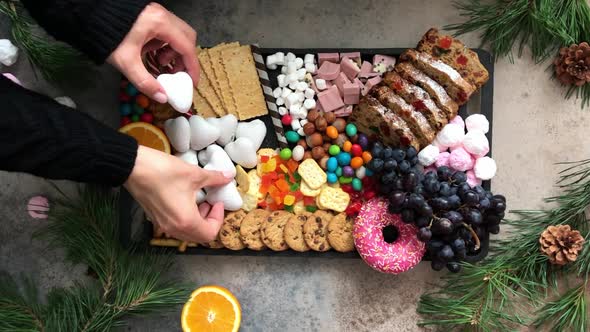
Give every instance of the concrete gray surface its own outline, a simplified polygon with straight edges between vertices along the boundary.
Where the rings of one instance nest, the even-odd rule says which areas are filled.
[[[178,266],[173,272],[196,287],[206,284],[220,284],[232,290],[240,300],[243,310],[242,331],[422,331],[417,326],[416,302],[421,294],[443,274],[431,271],[427,262],[400,276],[383,275],[373,271],[359,260],[279,258],[214,257],[178,257]],[[463,20],[448,1],[413,0],[409,1],[317,1],[311,0],[289,1],[180,1],[170,2],[169,7],[199,31],[199,41],[206,45],[233,40],[270,47],[402,47],[415,45],[421,35],[431,26],[441,26]],[[581,111],[577,102],[562,100],[563,89],[550,79],[545,65],[534,65],[525,50],[524,57],[512,64],[503,58],[496,63],[495,79],[493,145],[495,158],[499,166],[497,177],[493,181],[493,190],[507,195],[510,209],[541,207],[542,198],[556,193],[557,162],[589,158],[590,147],[585,143],[590,116],[590,110]],[[44,180],[27,175],[0,173],[0,267],[16,275],[22,272],[32,274],[45,289],[55,286],[66,286],[83,277],[83,267],[71,268],[62,262],[62,253],[44,250],[44,243],[31,239],[30,234],[44,222],[29,218],[24,208],[28,197],[37,194],[56,195]],[[55,96],[64,94],[72,96],[81,109],[112,125],[117,126],[116,95],[118,77],[115,71],[105,65],[97,75],[95,88],[59,91],[34,78],[26,59],[22,56],[14,67],[2,68],[2,72],[12,72],[22,79],[27,87]],[[131,321],[130,331],[171,331],[179,329],[179,309],[167,315]],[[478,37],[473,34],[461,38],[469,47],[479,46]],[[0,38],[7,38],[6,22],[2,21]],[[60,183],[71,192],[72,183]]]

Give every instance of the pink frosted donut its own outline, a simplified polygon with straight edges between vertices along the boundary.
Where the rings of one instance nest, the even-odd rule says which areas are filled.
[[[374,198],[363,205],[358,216],[355,221],[353,231],[354,244],[360,255],[366,263],[374,269],[383,273],[398,274],[406,271],[417,265],[421,260],[426,251],[425,244],[417,239],[417,228],[411,224],[405,224],[401,219],[399,215],[395,215],[388,212],[388,200],[381,198]],[[383,231],[386,226],[393,226],[397,229],[398,235],[394,242],[390,243],[385,242]]]

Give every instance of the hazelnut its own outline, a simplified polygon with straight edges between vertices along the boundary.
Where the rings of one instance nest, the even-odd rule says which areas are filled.
[[[323,157],[325,156],[325,152],[323,148],[321,146],[317,146],[313,148],[311,152],[312,156],[315,160],[319,160]]]
[[[309,139],[307,142],[309,147],[321,147],[323,143],[323,140],[322,135],[316,132],[310,136],[309,137],[308,135]]]
[[[304,153],[303,160],[311,159],[312,157],[312,155],[310,151],[305,151]]]
[[[327,122],[328,124],[332,124],[336,119],[336,117],[334,113],[332,112],[326,112],[323,117]]]
[[[319,163],[320,167],[324,170],[327,170],[327,162],[329,158],[329,156],[325,155],[320,159]]]
[[[328,124],[327,123],[326,119],[325,119],[322,117],[318,117],[315,121],[315,126],[317,130],[322,132],[326,130]]]
[[[324,151],[327,152],[328,152],[329,149],[332,144],[330,143],[324,143],[323,146]]]
[[[304,149],[305,151],[308,147],[307,143],[305,139],[300,139],[297,143],[297,145],[301,145]]]
[[[353,136],[350,139],[351,143],[355,144],[358,143],[358,134]]]
[[[316,130],[316,128],[313,122],[308,122],[303,126],[303,130],[306,136],[309,136],[313,134]]]
[[[319,111],[315,109],[313,109],[308,112],[307,119],[310,122],[315,122],[318,118],[320,115]]]
[[[336,118],[332,125],[333,126],[337,129],[337,131],[340,133],[344,132],[346,127],[346,121],[342,118]]]
[[[343,133],[339,134],[338,137],[334,140],[334,144],[338,145],[341,148],[348,139],[348,137]]]

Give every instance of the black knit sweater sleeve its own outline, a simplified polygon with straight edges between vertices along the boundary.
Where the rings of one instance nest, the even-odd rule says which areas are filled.
[[[50,34],[57,39],[69,43],[87,55],[94,61],[100,64],[105,60],[120,43],[128,32],[142,10],[151,1],[147,0],[21,0],[33,18]]]
[[[52,179],[67,179],[82,182],[93,182],[116,186],[124,183],[131,172],[134,165],[137,152],[137,142],[132,138],[118,132],[104,125],[87,115],[57,103],[49,98],[18,86],[0,74],[0,99],[2,103],[0,110],[0,170],[24,172]]]

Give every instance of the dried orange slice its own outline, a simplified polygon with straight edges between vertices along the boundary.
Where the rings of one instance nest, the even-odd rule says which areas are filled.
[[[161,151],[169,154],[171,151],[170,144],[165,134],[162,130],[151,124],[144,122],[135,122],[126,125],[119,129],[119,131],[132,137],[136,139],[139,145],[141,145]]]
[[[188,302],[184,305],[181,317],[182,323],[182,328],[184,332],[206,332],[210,331],[221,332],[238,332],[241,321],[241,308],[239,303],[235,296],[227,289],[219,286],[204,286],[194,291],[191,296]]]

